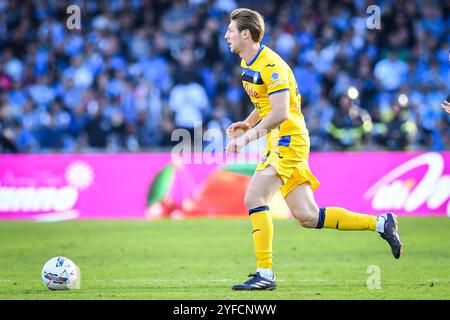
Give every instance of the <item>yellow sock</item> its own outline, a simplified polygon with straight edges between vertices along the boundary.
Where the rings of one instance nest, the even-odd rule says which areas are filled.
[[[343,208],[335,207],[320,208],[319,219],[319,223],[317,228],[322,228],[320,227],[342,230],[369,230],[376,231],[377,217],[375,216],[352,212]]]
[[[273,230],[273,225],[272,218],[269,212],[269,206],[262,206],[250,210],[249,213],[253,229],[253,240],[257,263],[257,268],[272,268],[272,252]]]

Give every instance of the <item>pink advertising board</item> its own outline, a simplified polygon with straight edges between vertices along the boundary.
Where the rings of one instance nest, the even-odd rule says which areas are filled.
[[[320,206],[343,206],[354,211],[368,213],[380,213],[393,210],[398,215],[423,215],[450,216],[450,152],[407,153],[401,152],[366,152],[364,153],[320,153],[312,154],[310,160],[311,169],[321,182],[319,189],[315,192],[316,200]]]
[[[170,195],[171,203],[182,211],[188,200],[195,201],[197,195],[205,191],[205,180],[210,186],[212,173],[222,169],[223,165],[211,164],[174,165],[170,153],[149,154],[95,154],[53,155],[0,155],[0,219],[31,219],[39,221],[53,221],[69,219],[144,219],[149,217],[149,200],[162,204]],[[450,216],[450,152],[403,153],[399,152],[368,152],[362,153],[312,153],[310,159],[311,169],[321,182],[321,187],[314,193],[319,206],[342,206],[354,211],[375,214],[392,210],[400,215]],[[249,174],[234,174],[233,183],[248,182]],[[240,209],[233,216],[247,216],[246,212]],[[171,165],[174,169],[165,176],[163,170]],[[217,183],[214,192],[220,192],[217,188]]]

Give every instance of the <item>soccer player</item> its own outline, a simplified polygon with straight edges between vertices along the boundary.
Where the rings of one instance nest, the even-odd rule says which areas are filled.
[[[268,47],[260,44],[264,34],[264,19],[258,12],[243,8],[233,10],[225,37],[231,51],[241,57],[242,78],[243,86],[255,108],[244,121],[233,123],[226,131],[231,139],[226,148],[226,153],[237,153],[247,144],[267,134],[267,147],[250,182],[244,201],[249,213],[253,229],[252,234],[257,263],[257,270],[245,283],[232,286],[233,290],[272,290],[276,288],[276,279],[272,271],[272,253],[273,223],[267,204],[276,191],[280,189],[293,215],[303,227],[320,229],[327,228],[342,230],[368,230],[377,231],[390,245],[393,256],[398,259],[402,250],[395,214],[389,213],[378,216],[357,213],[338,207],[325,207],[319,208],[315,201],[313,193],[319,186],[319,182],[310,170],[308,163],[310,141],[304,118],[301,111],[301,95],[292,71],[285,61]]]

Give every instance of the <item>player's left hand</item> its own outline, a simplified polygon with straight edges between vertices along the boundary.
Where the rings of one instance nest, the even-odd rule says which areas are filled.
[[[242,136],[240,138],[231,140],[228,144],[226,148],[226,152],[227,154],[232,153],[239,153],[242,148],[245,147],[246,143]]]

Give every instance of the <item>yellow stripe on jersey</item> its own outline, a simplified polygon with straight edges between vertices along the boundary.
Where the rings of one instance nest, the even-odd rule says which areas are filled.
[[[256,56],[247,64],[243,58],[241,61],[243,87],[249,96],[257,111],[260,118],[264,118],[272,109],[269,98],[270,95],[285,91],[289,91],[290,95],[289,118],[280,125],[279,135],[283,136],[295,134],[308,134],[303,114],[301,112],[301,96],[292,70],[280,56],[268,47],[262,45]]]

